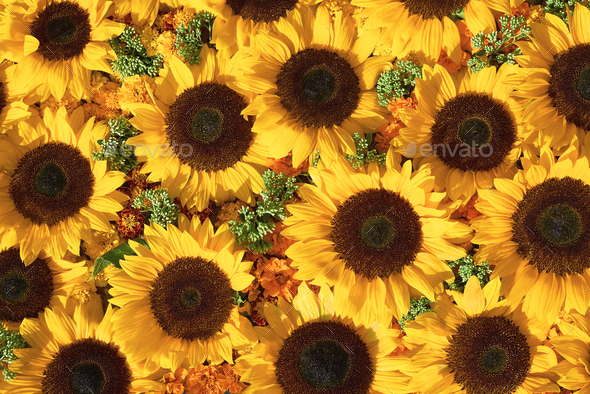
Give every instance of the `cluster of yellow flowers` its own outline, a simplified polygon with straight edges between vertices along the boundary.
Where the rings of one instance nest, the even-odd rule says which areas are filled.
[[[5,0],[0,6],[0,366],[0,393],[91,394],[148,393],[171,394],[364,394],[413,393],[429,394],[590,393],[590,12],[588,0],[110,0]]]

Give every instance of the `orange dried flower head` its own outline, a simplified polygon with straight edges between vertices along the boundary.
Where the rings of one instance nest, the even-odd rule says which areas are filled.
[[[273,158],[267,158],[267,166],[278,174],[282,173],[290,177],[299,175],[303,172],[307,172],[309,168],[309,163],[307,159],[302,162],[301,165],[296,168],[292,167],[292,154],[291,152],[285,157],[277,159]]]

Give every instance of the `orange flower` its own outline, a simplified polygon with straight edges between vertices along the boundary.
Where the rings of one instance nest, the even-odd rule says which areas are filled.
[[[454,63],[444,50],[441,50],[441,54],[438,61],[438,64],[442,65],[449,73],[453,75],[458,73],[459,70],[466,66],[467,66],[467,61],[472,57],[467,53],[462,50],[462,58],[459,64]]]
[[[388,123],[381,125],[377,130],[378,134],[375,136],[376,146],[376,150],[380,153],[389,149],[390,141],[399,135],[399,131],[407,126],[402,121],[398,113],[399,110],[403,108],[408,108],[417,113],[418,102],[413,91],[409,98],[399,98],[396,100],[391,100],[388,106],[388,109],[392,114],[385,117]]]
[[[153,78],[146,75],[139,76],[138,74],[127,78],[118,91],[118,100],[122,109],[128,114],[127,104],[141,103],[154,104],[152,99],[154,87],[155,87]]]
[[[295,168],[292,165],[292,151],[287,156],[279,159],[267,158],[266,166],[273,170],[278,174],[282,173],[288,176],[297,176],[303,172],[308,172],[309,164],[307,159],[303,161],[299,167]]]
[[[168,63],[173,56],[178,57],[175,46],[176,35],[171,31],[166,31],[160,35],[157,40],[157,47],[158,53],[164,54],[164,62]]]
[[[272,232],[265,235],[265,238],[271,241],[272,247],[266,254],[277,257],[281,258],[285,258],[285,252],[288,247],[292,245],[296,241],[288,239],[284,237],[279,233],[286,227],[280,222],[276,222],[274,228]]]
[[[471,44],[471,38],[474,36],[470,31],[467,26],[466,22],[463,20],[458,20],[455,22],[459,30],[461,41],[461,46],[462,50],[468,52],[472,52],[473,48]]]
[[[264,289],[263,293],[264,297],[274,297],[283,296],[286,300],[290,302],[296,293],[301,281],[293,279],[293,275],[298,271],[290,267],[291,259],[284,260],[273,257],[269,261],[258,263],[256,270],[253,274],[258,279],[260,286]]]
[[[186,378],[185,384],[186,394],[222,394],[226,391],[222,386],[221,382],[218,378],[220,375],[216,368],[210,365],[200,365],[196,368],[191,369]]]
[[[247,387],[245,384],[239,381],[239,376],[233,371],[233,367],[226,363],[221,366],[217,366],[218,370],[223,373],[224,377],[222,383],[224,390],[228,391],[232,394],[240,393],[243,389]]]
[[[464,205],[458,208],[456,211],[451,214],[450,218],[457,220],[463,223],[468,224],[473,219],[482,215],[474,206],[478,200],[477,195],[471,197],[471,199]]]
[[[175,372],[176,373],[169,373],[164,376],[164,383],[166,383],[166,394],[184,394],[184,387],[182,383],[187,375],[188,374],[187,370],[179,366]]]

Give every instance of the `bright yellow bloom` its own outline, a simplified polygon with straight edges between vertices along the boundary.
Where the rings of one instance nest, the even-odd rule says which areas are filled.
[[[77,306],[72,318],[62,309],[45,309],[38,319],[25,319],[20,328],[20,333],[30,347],[23,349],[15,349],[14,353],[19,358],[10,365],[11,371],[18,373],[15,380],[0,383],[0,392],[11,392],[59,394],[70,392],[126,392],[138,393],[162,389],[163,385],[154,380],[163,375],[163,370],[144,363],[131,362],[131,355],[121,348],[121,343],[113,338],[113,318],[120,313],[109,306],[104,317],[100,300]]]
[[[445,191],[452,200],[462,199],[467,200],[475,194],[477,188],[493,187],[493,179],[512,177],[517,171],[515,163],[527,146],[522,143],[532,133],[524,131],[521,124],[522,105],[508,95],[514,86],[506,82],[517,73],[518,67],[505,64],[497,70],[493,67],[487,68],[476,74],[466,70],[453,77],[440,65],[431,68],[425,64],[423,71],[423,80],[417,79],[415,92],[418,103],[418,111],[406,107],[399,111],[402,121],[408,126],[400,130],[399,136],[394,142],[407,157],[415,157],[416,167],[429,164],[435,177],[435,191]]]
[[[94,124],[94,117],[84,123],[82,106],[75,110],[71,116],[67,116],[65,107],[61,107],[55,114],[47,107],[42,120],[34,113],[27,123],[22,122],[14,129],[8,132],[0,147],[0,248],[8,247],[20,243],[20,256],[27,266],[33,262],[41,250],[45,248],[52,256],[62,257],[68,249],[75,255],[79,255],[81,238],[91,243],[92,237],[91,229],[111,231],[109,220],[118,220],[117,212],[122,209],[121,203],[128,199],[127,195],[115,190],[125,182],[125,174],[118,171],[107,171],[107,161],[95,161],[91,159],[92,151],[99,148],[96,140],[107,137],[108,129],[105,124]]]
[[[46,100],[51,93],[56,99],[62,99],[67,87],[76,98],[80,99],[91,95],[89,89],[91,71],[96,70],[112,73],[108,59],[116,59],[115,55],[109,44],[104,41],[115,35],[119,35],[125,26],[107,19],[112,10],[112,2],[101,0],[67,0],[50,2],[39,0],[33,0],[25,4],[18,3],[12,4],[0,13],[0,49],[6,58],[18,63],[14,72],[14,88],[16,92],[25,93],[35,91],[41,101]]]
[[[454,274],[443,260],[455,260],[465,256],[465,249],[452,244],[468,241],[472,235],[467,225],[447,219],[454,208],[440,204],[446,194],[433,192],[434,178],[426,166],[413,173],[410,161],[401,166],[394,164],[393,154],[389,152],[387,172],[378,169],[376,163],[356,173],[347,162],[333,162],[329,168],[310,169],[310,175],[317,186],[305,185],[299,188],[298,194],[307,202],[286,206],[292,216],[283,221],[287,227],[281,235],[298,241],[287,249],[286,255],[293,260],[291,266],[299,270],[294,277],[300,280],[313,280],[313,284],[321,285],[325,281],[334,287],[337,313],[353,317],[356,324],[370,325],[376,320],[388,325],[393,316],[400,318],[407,313],[410,303],[410,294],[421,293],[433,301],[435,292],[443,291],[443,281],[454,281]]]
[[[460,34],[457,26],[449,17],[451,13],[464,9],[466,23],[473,35],[479,32],[488,33],[497,29],[493,11],[510,14],[511,8],[520,5],[525,0],[441,0],[437,1],[425,0],[353,0],[352,5],[365,8],[358,16],[369,18],[363,27],[370,29],[381,27],[385,28],[384,39],[392,45],[392,51],[398,58],[402,58],[411,53],[415,53],[418,57],[420,62],[433,66],[438,60],[443,49],[455,64],[459,64],[462,56]]]
[[[252,130],[259,135],[264,146],[269,146],[269,156],[277,159],[286,156],[292,150],[293,167],[297,167],[315,151],[319,149],[322,160],[330,161],[335,159],[345,151],[354,155],[355,147],[352,134],[357,132],[363,135],[370,130],[375,131],[383,122],[385,113],[377,103],[377,94],[374,90],[379,75],[386,68],[391,66],[391,57],[369,57],[379,37],[380,29],[374,29],[359,36],[352,17],[339,13],[333,21],[327,7],[319,6],[315,11],[305,8],[301,12],[295,9],[270,32],[258,32],[256,44],[250,52],[252,56],[246,58],[240,64],[246,75],[232,82],[236,89],[252,94],[260,94],[241,114],[257,116]]]
[[[522,158],[523,170],[519,171],[513,179],[498,179],[494,180],[495,190],[478,190],[479,202],[474,207],[484,215],[470,221],[473,228],[476,232],[473,243],[482,245],[475,256],[476,261],[487,261],[495,267],[490,277],[501,278],[509,300],[516,304],[524,297],[523,309],[527,314],[551,321],[555,319],[562,308],[585,312],[590,304],[590,259],[590,170],[587,158],[577,159],[577,152],[573,146],[557,160],[546,145],[541,151],[541,158]]]
[[[167,188],[172,197],[180,196],[183,205],[194,206],[200,211],[205,209],[211,200],[219,203],[237,198],[253,205],[255,201],[252,193],[258,193],[262,187],[261,173],[266,161],[266,149],[261,146],[256,134],[252,132],[253,118],[245,118],[240,113],[251,101],[251,96],[241,95],[227,86],[238,77],[236,70],[242,56],[238,54],[232,57],[230,52],[218,52],[205,46],[200,53],[200,65],[190,66],[175,57],[169,58],[170,69],[161,72],[161,77],[155,79],[155,88],[152,99],[156,104],[128,103],[124,106],[136,116],[130,122],[143,133],[128,140],[129,144],[136,145],[136,154],[140,161],[146,161],[140,172],[149,174],[149,182],[162,182],[162,187]],[[152,94],[148,86],[147,91]]]
[[[114,321],[116,339],[125,342],[125,348],[139,360],[147,358],[149,362],[173,371],[185,361],[193,368],[208,360],[216,365],[226,361],[233,364],[232,349],[245,349],[257,340],[249,319],[239,315],[237,306],[232,305],[231,290],[243,290],[252,282],[253,276],[248,274],[253,262],[242,262],[244,251],[234,246],[234,236],[225,224],[215,234],[212,225],[208,219],[202,224],[196,215],[191,222],[184,215],[180,215],[178,228],[169,223],[166,230],[156,224],[145,227],[145,237],[150,249],[132,241],[128,242],[138,256],[127,255],[121,262],[122,270],[110,279],[112,298],[110,302],[122,308]]]
[[[348,315],[340,316],[334,313],[337,299],[325,283],[317,295],[303,282],[291,305],[283,298],[279,296],[278,307],[268,302],[263,307],[269,326],[256,328],[260,341],[251,351],[238,359],[237,372],[244,371],[241,380],[252,384],[242,393],[295,393],[348,392],[374,394],[383,394],[400,390],[408,377],[398,372],[396,364],[392,358],[387,356],[401,344],[398,330],[388,329],[386,325],[375,322],[369,326],[355,325]]]
[[[568,148],[576,134],[581,141],[590,130],[590,107],[588,103],[590,96],[590,73],[588,68],[590,64],[590,10],[577,2],[573,14],[569,20],[569,27],[557,16],[547,13],[544,17],[540,17],[540,23],[532,23],[532,41],[519,41],[518,45],[524,54],[515,58],[523,68],[521,73],[526,81],[512,95],[525,98],[531,102],[524,110],[524,120],[528,127],[542,130],[540,144],[552,147],[557,156]]]
[[[558,392],[559,388],[555,382],[557,375],[549,369],[557,364],[555,353],[543,344],[550,326],[546,321],[527,317],[519,304],[511,304],[506,300],[499,301],[501,284],[498,279],[492,280],[482,289],[476,276],[472,276],[467,283],[464,294],[453,290],[454,305],[446,294],[441,294],[431,306],[435,311],[421,314],[413,321],[407,322],[405,341],[412,352],[395,360],[406,365],[400,370],[413,378],[402,393],[419,392],[423,394],[485,393],[489,394]]]

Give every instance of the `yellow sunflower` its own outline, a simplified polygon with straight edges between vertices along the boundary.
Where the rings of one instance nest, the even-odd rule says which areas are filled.
[[[4,57],[17,63],[13,78],[15,91],[21,93],[36,91],[42,101],[48,98],[51,93],[58,100],[64,96],[67,86],[74,97],[80,99],[89,93],[91,70],[97,70],[113,73],[107,60],[117,58],[109,44],[103,41],[122,32],[125,26],[107,19],[112,9],[112,2],[101,0],[56,0],[52,1],[34,0],[25,4],[18,3],[8,6],[0,14],[0,51],[4,51]]]
[[[31,348],[13,350],[18,359],[11,364],[9,369],[17,374],[15,380],[0,383],[0,391],[12,393],[38,393],[53,394],[76,393],[138,393],[164,389],[164,385],[155,381],[164,371],[146,363],[136,363],[131,361],[130,354],[121,349],[121,343],[114,339],[113,320],[120,312],[109,306],[103,316],[102,304],[98,300],[77,306],[72,317],[58,308],[45,310],[38,319],[25,319],[21,325],[20,333]]]
[[[333,160],[344,151],[354,154],[355,148],[352,134],[356,132],[364,135],[367,130],[376,130],[384,121],[374,88],[381,72],[387,67],[391,67],[391,57],[370,57],[379,36],[379,29],[368,31],[359,37],[351,17],[338,13],[333,21],[326,7],[320,5],[315,11],[294,9],[269,32],[259,32],[249,57],[239,64],[246,74],[232,83],[238,90],[260,94],[241,114],[257,116],[252,130],[260,135],[263,145],[269,146],[269,157],[282,158],[292,151],[293,166],[297,167],[318,148],[323,160]]]
[[[302,280],[313,280],[313,284],[321,284],[325,281],[334,287],[337,313],[353,317],[356,324],[371,325],[375,320],[387,324],[393,316],[399,318],[409,310],[410,294],[420,293],[433,300],[435,291],[443,291],[443,281],[454,281],[453,272],[443,260],[455,260],[465,256],[464,248],[451,244],[469,241],[472,233],[467,225],[447,219],[453,209],[439,204],[446,194],[433,192],[434,179],[426,167],[412,173],[412,165],[409,160],[398,170],[393,167],[393,154],[389,154],[389,170],[380,177],[376,166],[359,172],[354,172],[348,163],[333,162],[329,169],[310,169],[310,175],[317,186],[305,185],[299,188],[298,193],[307,203],[287,205],[292,216],[283,221],[287,228],[281,232],[284,236],[298,241],[287,249],[286,255],[293,260],[292,267],[299,269],[294,278]]]
[[[531,41],[521,41],[517,43],[524,54],[515,58],[523,68],[522,72],[526,81],[513,94],[533,101],[524,109],[524,120],[529,127],[543,130],[544,144],[554,148],[557,154],[568,148],[574,135],[580,133],[582,140],[585,133],[590,132],[590,10],[577,2],[572,17],[568,11],[570,28],[557,16],[547,13],[544,17],[540,17],[540,22],[531,24],[532,34]]]
[[[560,386],[570,390],[578,390],[576,394],[590,394],[590,317],[588,313],[584,315],[578,313],[574,313],[569,316],[573,321],[571,327],[564,331],[565,335],[555,337],[549,341],[553,347],[554,351],[564,358],[552,370],[560,376],[557,382]]]
[[[73,313],[76,301],[70,296],[75,292],[86,290],[94,290],[91,285],[86,283],[87,276],[87,268],[84,261],[73,263],[57,258],[52,258],[42,251],[37,259],[26,267],[20,257],[19,247],[15,246],[0,251],[0,321],[11,331],[17,331],[24,318],[35,318],[48,307],[58,307],[66,309],[69,313]]]
[[[464,293],[452,292],[456,304],[452,303],[446,294],[441,295],[432,306],[435,311],[421,314],[414,320],[407,323],[405,341],[412,350],[407,356],[400,356],[400,363],[405,358],[405,366],[399,369],[412,378],[405,392],[419,391],[423,394],[481,393],[492,394],[559,392],[560,388],[555,382],[557,375],[549,369],[557,364],[556,356],[549,347],[543,345],[551,324],[544,321],[527,317],[518,304],[512,305],[506,300],[499,301],[501,283],[498,279],[490,281],[482,290],[478,277],[472,276],[467,283]]]
[[[12,62],[4,60],[0,65],[0,132],[4,132],[19,122],[27,119],[30,115],[29,106],[23,102],[23,98],[22,95],[18,95],[14,90],[13,75],[15,67]]]
[[[115,7],[115,13],[122,18],[126,15],[131,14],[133,24],[137,26],[151,26],[157,18],[160,8],[170,10],[179,8],[186,1],[178,0],[145,0],[141,1],[123,0],[113,0]]]
[[[62,257],[67,250],[78,256],[80,249],[80,240],[92,241],[91,229],[111,231],[109,220],[118,220],[117,212],[122,209],[121,203],[129,199],[126,195],[115,190],[125,182],[125,174],[117,171],[107,171],[107,162],[91,160],[92,151],[99,148],[96,140],[104,138],[109,131],[105,124],[94,124],[94,117],[84,123],[82,106],[68,117],[64,106],[55,115],[47,108],[42,119],[33,114],[27,123],[21,122],[17,127],[6,134],[6,138],[0,145],[0,249],[20,243],[20,255],[26,266],[31,264],[43,248],[53,256]]]
[[[444,67],[437,65],[433,68],[425,65],[423,69],[423,80],[417,80],[415,93],[418,100],[418,112],[405,107],[399,114],[407,127],[402,129],[394,144],[408,157],[416,157],[416,166],[429,164],[435,177],[435,191],[446,191],[451,200],[468,199],[475,194],[477,188],[493,187],[493,179],[511,177],[518,171],[514,164],[526,147],[523,141],[528,138],[521,125],[522,106],[508,95],[513,87],[504,81],[517,74],[518,66],[505,64],[497,70],[493,67],[487,68],[476,74],[466,70],[453,78]]]
[[[509,300],[517,303],[525,296],[523,308],[527,314],[554,321],[562,307],[584,313],[590,304],[590,249],[590,170],[587,158],[576,159],[575,153],[562,156],[557,162],[549,147],[543,147],[540,158],[522,159],[523,169],[512,179],[495,179],[495,190],[479,190],[479,203],[474,207],[484,215],[472,220],[471,224],[476,233],[471,242],[482,245],[475,256],[476,261],[486,261],[495,266],[491,276],[501,278]]]
[[[136,116],[130,122],[144,133],[128,140],[129,144],[136,145],[136,154],[140,161],[148,162],[140,169],[144,173],[150,173],[148,180],[152,182],[162,182],[162,186],[167,188],[172,197],[180,196],[182,203],[203,211],[210,201],[221,202],[236,198],[251,204],[256,203],[252,193],[258,193],[262,187],[261,173],[266,162],[266,152],[252,131],[253,118],[244,117],[240,113],[252,99],[240,94],[228,87],[230,82],[236,80],[236,70],[242,56],[238,54],[232,57],[230,52],[217,52],[204,46],[200,53],[201,61],[199,65],[188,66],[174,56],[170,61],[170,68],[161,72],[162,77],[155,79],[154,104],[128,104],[127,108]]]
[[[243,372],[241,381],[252,384],[242,393],[295,394],[345,393],[384,394],[399,391],[408,377],[398,372],[392,357],[387,356],[401,344],[398,331],[376,322],[369,326],[357,325],[347,316],[339,316],[334,313],[336,300],[328,286],[324,284],[317,296],[303,281],[291,305],[283,297],[279,297],[278,306],[268,303],[264,304],[264,314],[270,326],[256,327],[257,333],[261,342],[239,359],[236,369]]]
[[[125,348],[139,360],[146,359],[164,368],[174,370],[187,360],[190,367],[195,367],[207,360],[217,365],[225,361],[233,364],[232,349],[244,349],[256,342],[256,335],[249,320],[238,313],[238,307],[232,304],[232,290],[243,290],[252,283],[253,277],[249,272],[253,262],[242,262],[244,251],[234,246],[234,237],[225,224],[214,234],[213,226],[208,219],[202,224],[196,215],[191,222],[182,214],[177,228],[169,223],[166,230],[156,224],[145,227],[145,237],[150,249],[130,240],[130,245],[139,256],[126,256],[126,260],[121,260],[122,271],[114,275],[109,282],[113,287],[110,292],[113,297],[110,302],[122,308],[114,322],[117,339],[125,342]]]
[[[518,6],[525,0],[441,0],[437,1],[425,0],[353,0],[350,4],[365,8],[358,17],[368,17],[364,27],[370,29],[381,27],[386,28],[384,35],[391,44],[393,53],[402,58],[411,53],[417,54],[419,62],[434,65],[438,60],[443,49],[455,64],[459,64],[462,56],[460,33],[457,26],[449,17],[453,12],[464,9],[465,21],[470,31],[474,34],[481,32],[488,33],[497,29],[493,11],[511,14],[511,6]]]
[[[244,52],[256,45],[256,32],[261,31],[267,32],[279,26],[279,21],[287,16],[294,8],[300,11],[308,9],[313,13],[316,5],[322,0],[282,0],[266,3],[255,0],[189,0],[187,6],[191,6],[196,10],[204,9],[216,15],[212,31],[212,44],[216,44],[216,49],[223,50],[234,48]]]

